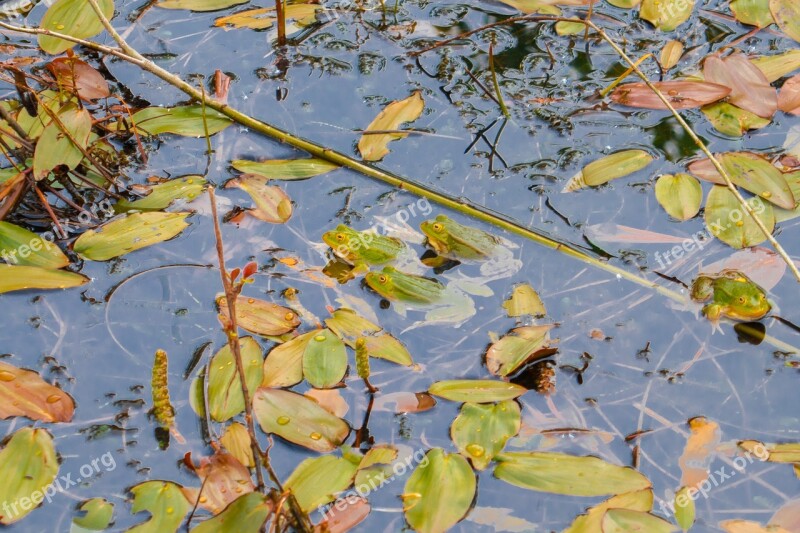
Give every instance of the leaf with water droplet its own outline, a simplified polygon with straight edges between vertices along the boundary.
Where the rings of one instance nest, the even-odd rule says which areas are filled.
[[[315,331],[311,341],[307,343],[303,356],[303,373],[307,381],[314,387],[323,389],[334,387],[342,381],[347,370],[347,354],[344,343],[332,332],[327,329]]]
[[[520,407],[514,400],[493,404],[480,404],[466,403],[462,405],[460,412],[451,425],[450,434],[453,441],[461,454],[468,459],[477,470],[484,470],[498,453],[502,451],[508,439],[517,434],[521,426]]]
[[[292,309],[267,301],[240,295],[236,301],[236,315],[238,326],[249,332],[268,337],[282,335],[295,329],[300,323],[299,317]],[[223,316],[227,317],[229,313],[226,298],[220,294],[216,301],[219,311]]]
[[[0,362],[0,418],[4,419],[16,416],[25,416],[31,419],[46,422],[67,422],[72,420],[74,409],[74,401],[66,392],[46,382],[35,372],[18,368],[5,362]]]
[[[218,452],[211,456],[201,458],[199,465],[195,466],[189,454],[184,458],[184,462],[198,477],[201,482],[201,490],[186,487],[182,489],[185,497],[192,502],[198,502],[199,505],[215,514],[219,513],[227,506],[241,495],[255,490],[248,468],[243,465],[231,454],[226,452]]]
[[[244,401],[241,389],[241,383],[234,358],[228,343],[212,357],[209,365],[210,371],[208,379],[208,405],[211,418],[216,421],[225,421],[240,413],[244,410]],[[261,385],[263,368],[263,358],[261,346],[251,337],[244,337],[239,340],[242,363],[248,389],[251,395]]]
[[[747,212],[746,213],[732,193],[725,186],[715,185],[708,194],[704,215],[705,221],[710,233],[733,248],[739,249],[757,245],[765,241],[766,237]],[[761,220],[769,232],[773,231],[775,224],[774,211],[770,203],[761,201],[757,196],[749,200],[757,217]]]
[[[101,531],[109,527],[113,517],[114,505],[103,498],[96,497],[85,501],[79,506],[80,516],[73,518],[70,528],[70,533],[89,533],[95,531]]]
[[[148,520],[126,531],[128,533],[156,533],[177,531],[191,507],[190,503],[183,494],[181,485],[167,481],[148,481],[132,487],[130,491],[133,495],[133,501],[131,512],[135,514],[146,510],[151,515]]]
[[[84,0],[58,0],[48,8],[40,22],[40,28],[72,36],[77,38],[88,39],[102,32],[104,28],[90,4]],[[75,43],[43,34],[38,36],[39,46],[47,53],[56,55],[74,47]],[[114,14],[114,0],[98,0],[101,12],[110,20]]]

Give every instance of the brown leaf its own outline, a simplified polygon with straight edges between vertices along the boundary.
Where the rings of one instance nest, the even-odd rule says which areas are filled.
[[[102,74],[85,62],[76,58],[61,57],[55,59],[45,66],[56,79],[60,87],[70,92],[76,92],[82,100],[94,100],[110,96],[110,91],[107,83]]]
[[[397,393],[382,394],[375,400],[374,410],[379,411],[388,411],[398,413],[416,413],[429,410],[436,405],[436,401],[431,395],[426,392],[413,393],[411,392],[395,392]]]
[[[786,81],[780,91],[778,99],[778,109],[786,113],[794,115],[800,115],[800,73]]]
[[[31,419],[46,422],[67,422],[72,419],[74,411],[74,401],[67,393],[56,387],[47,383],[35,372],[18,368],[0,361],[0,418],[4,419],[16,416],[25,416]]]
[[[344,533],[357,525],[365,519],[369,514],[371,510],[370,504],[363,498],[356,497],[355,501],[351,503],[350,498],[344,498],[337,500],[326,515],[327,519],[314,526],[314,533]]]
[[[729,520],[718,523],[719,525],[726,533],[790,533],[790,531],[781,527],[776,526],[774,527],[770,526],[768,527],[762,526],[757,522],[738,519],[733,520]]]
[[[313,399],[322,407],[332,414],[342,419],[349,409],[349,405],[337,389],[317,389],[313,388],[304,393],[304,395]]]
[[[703,417],[696,417],[689,420],[690,434],[687,440],[683,453],[679,459],[679,465],[682,471],[681,486],[695,488],[707,479],[712,455],[720,439],[720,433],[718,424]]]
[[[192,488],[182,488],[184,494],[191,503],[197,501],[200,505],[215,514],[219,513],[230,503],[243,494],[254,491],[255,487],[250,476],[249,470],[238,461],[233,455],[226,452],[218,452],[211,456],[202,458],[198,467],[191,462],[191,453],[187,453],[184,462],[200,479],[202,483],[202,492]]]
[[[778,526],[790,531],[800,531],[800,499],[794,499],[786,502],[772,517],[768,523],[772,526]]]
[[[734,105],[764,118],[771,118],[778,109],[777,90],[771,86],[765,75],[742,54],[735,54],[724,59],[712,55],[706,58],[703,69],[705,79],[709,82],[725,86],[730,88],[729,102]]]
[[[731,93],[731,89],[725,86],[707,82],[683,81],[666,81],[652,84],[661,91],[675,109],[686,109],[695,108],[718,101],[726,97]],[[611,97],[614,102],[632,107],[652,109],[668,109],[657,95],[644,83],[631,83],[620,86],[612,93]]]
[[[687,238],[675,236],[607,222],[588,226],[585,229],[588,239],[606,242],[641,244],[680,244]]]

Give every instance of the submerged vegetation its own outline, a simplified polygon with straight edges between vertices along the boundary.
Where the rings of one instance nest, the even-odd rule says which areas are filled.
[[[45,307],[53,318],[31,317],[28,325],[57,339],[38,363],[22,338],[0,366],[0,414],[10,421],[0,455],[0,524],[47,529],[78,531],[248,531],[447,530],[608,532],[669,531],[787,532],[800,529],[798,418],[789,395],[796,390],[798,272],[796,226],[800,205],[800,11],[795,0],[740,0],[700,3],[689,0],[503,0],[499,2],[279,2],[266,8],[244,0],[154,0],[131,8],[106,0],[0,3],[0,259],[0,288],[11,331],[28,304]],[[125,474],[110,478],[117,463],[87,456],[92,445],[126,456]],[[718,359],[756,349],[739,363],[747,372]],[[373,109],[348,114],[348,94]],[[90,360],[87,368],[75,359],[77,346]],[[380,185],[375,199],[357,192]],[[468,133],[463,154],[451,150]],[[265,105],[264,86],[277,97]],[[100,374],[108,383],[88,386]]]

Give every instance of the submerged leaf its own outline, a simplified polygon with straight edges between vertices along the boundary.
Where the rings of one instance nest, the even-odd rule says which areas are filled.
[[[334,500],[335,495],[345,490],[353,483],[358,466],[346,458],[331,456],[325,456],[305,459],[299,464],[284,483],[284,487],[292,492],[302,510],[309,512],[314,510],[318,507]]]
[[[441,448],[435,448],[428,451],[423,461],[419,464],[406,482],[402,498],[406,519],[414,530],[423,533],[442,533],[460,521],[467,514],[475,495],[477,484],[475,475],[468,463],[461,455],[445,453]]]
[[[14,505],[3,510],[0,522],[5,525],[13,523],[23,518],[42,502],[44,489],[54,481],[59,468],[59,464],[51,435],[46,430],[26,427],[15,432],[7,442],[0,453],[0,478],[3,482],[0,486],[0,501]],[[32,505],[26,507],[21,504],[20,499],[32,501]]]
[[[73,250],[83,258],[98,261],[105,261],[162,242],[172,239],[182,232],[189,225],[185,220],[191,213],[176,213],[151,212],[129,214],[106,223],[97,228],[84,233],[73,243]]]
[[[97,35],[105,29],[90,4],[84,0],[58,0],[49,7],[42,18],[40,24],[41,29],[53,31],[83,39],[88,39]],[[56,55],[74,47],[75,43],[43,34],[38,36],[39,46],[47,53]],[[114,0],[98,0],[98,4],[102,13],[108,20],[114,16]]]
[[[216,516],[202,522],[192,529],[190,533],[259,533],[270,515],[273,507],[271,500],[265,495],[254,492],[249,492],[238,497]]]
[[[389,153],[388,145],[391,141],[404,138],[409,134],[403,133],[383,133],[369,134],[370,131],[380,131],[397,130],[403,123],[415,121],[422,113],[425,105],[420,91],[415,91],[411,96],[403,100],[392,102],[368,125],[358,144],[359,151],[364,161],[379,161]]]
[[[440,381],[431,385],[428,391],[432,395],[441,397],[451,401],[481,403],[486,403],[510,400],[518,397],[527,392],[526,388],[520,385],[503,381],[493,380],[448,380]]]
[[[130,491],[133,495],[132,513],[136,514],[146,510],[151,515],[148,520],[127,530],[127,533],[158,533],[175,532],[179,528],[191,506],[183,494],[181,486],[169,481],[148,481],[132,487]]]
[[[710,421],[703,417],[695,417],[688,421],[690,433],[683,452],[679,460],[679,464],[682,473],[681,486],[692,488],[696,488],[708,478],[709,469],[713,453],[720,440],[719,426],[716,422]]]
[[[270,223],[285,223],[291,218],[293,209],[291,200],[285,192],[279,187],[268,184],[268,178],[255,174],[243,174],[226,182],[225,188],[237,187],[248,193],[256,205],[256,208],[247,210],[249,214],[260,220]]]
[[[652,83],[666,98],[675,109],[688,109],[700,107],[720,100],[726,97],[731,93],[731,89],[725,86],[707,82],[695,81],[667,81]],[[612,93],[611,98],[616,103],[632,107],[663,110],[668,109],[662,101],[645,83],[629,83],[619,87]]]
[[[254,161],[246,160],[234,160],[230,162],[233,168],[245,174],[255,174],[271,180],[301,180],[327,173],[340,167],[326,160],[314,158],[305,158],[303,159]]]
[[[9,222],[0,221],[0,256],[7,264],[39,267],[51,269],[57,269],[69,265],[69,260],[57,245],[51,240]],[[54,237],[51,231],[50,235]]]
[[[210,361],[210,371],[208,379],[208,405],[211,418],[216,421],[225,421],[240,413],[244,410],[244,401],[241,388],[241,382],[234,357],[228,343],[217,352]],[[260,386],[262,379],[262,351],[258,343],[251,337],[239,338],[240,349],[247,387],[251,394]]]
[[[468,459],[477,470],[484,470],[498,453],[502,452],[507,440],[517,434],[521,426],[520,407],[515,401],[510,400],[495,404],[482,404],[466,403],[462,405],[460,412],[451,425],[450,434],[453,441],[461,454]]]
[[[566,184],[562,192],[571,192],[587,186],[597,186],[633,173],[645,168],[654,158],[644,150],[624,150],[601,158],[587,165]]]
[[[717,185],[712,188],[707,197],[705,211],[705,222],[712,235],[734,248],[739,249],[756,245],[764,242],[767,238],[749,215],[741,206],[737,200],[727,187]],[[756,197],[749,201],[755,213],[761,220],[769,232],[773,231],[775,224],[775,218],[772,206]]]
[[[5,419],[16,416],[24,416],[34,420],[46,422],[68,422],[72,420],[74,409],[74,401],[66,392],[46,382],[35,372],[18,368],[4,362],[0,361],[0,418]]]
[[[88,283],[89,279],[82,275],[67,271],[30,266],[22,266],[0,265],[0,293],[30,289],[62,289],[76,287]]]
[[[690,175],[681,173],[676,175],[661,175],[656,182],[655,189],[656,199],[669,215],[678,220],[685,221],[690,219],[697,215],[701,206],[703,193],[702,188],[697,179]]]

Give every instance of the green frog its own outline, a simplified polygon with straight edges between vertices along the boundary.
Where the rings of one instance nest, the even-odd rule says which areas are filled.
[[[716,274],[702,274],[693,282],[690,295],[693,301],[702,303],[712,300],[702,308],[702,314],[714,323],[718,323],[720,316],[742,321],[752,321],[762,319],[772,308],[764,290],[740,271],[732,269],[726,269]]]
[[[470,297],[454,286],[443,284],[437,280],[417,275],[402,272],[391,266],[387,266],[380,271],[372,271],[367,273],[365,277],[366,284],[382,297],[393,302],[393,308],[404,317],[407,309],[427,311],[424,324],[462,322],[475,314],[474,303]]]
[[[488,281],[510,276],[520,270],[522,264],[520,260],[515,259],[509,243],[498,237],[482,230],[460,224],[445,215],[441,214],[434,219],[424,221],[420,224],[420,228],[427,238],[428,245],[441,257],[462,261],[481,262],[481,275]]]
[[[372,232],[355,230],[341,223],[335,230],[326,232],[322,236],[323,241],[331,248],[336,256],[354,267],[348,274],[350,280],[357,274],[367,272],[370,266],[385,264],[395,260],[400,255],[409,251],[406,245],[400,240],[396,238],[382,235]]]

